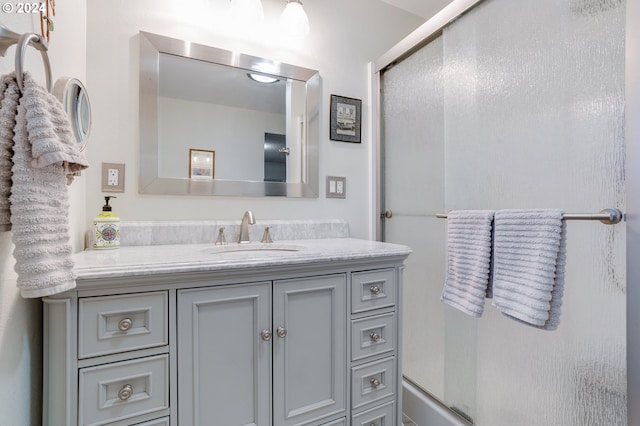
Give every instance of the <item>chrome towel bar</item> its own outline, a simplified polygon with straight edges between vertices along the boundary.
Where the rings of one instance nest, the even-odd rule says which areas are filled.
[[[598,220],[603,223],[610,225],[617,224],[624,219],[624,215],[619,209],[611,208],[607,208],[602,210],[598,213],[567,213],[563,214],[563,220]],[[438,218],[447,218],[447,213],[440,213],[435,215]]]

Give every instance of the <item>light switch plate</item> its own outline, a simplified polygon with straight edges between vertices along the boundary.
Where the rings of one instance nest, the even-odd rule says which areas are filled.
[[[326,176],[326,198],[346,198],[346,177]]]
[[[125,165],[117,163],[102,163],[102,192],[124,192]]]

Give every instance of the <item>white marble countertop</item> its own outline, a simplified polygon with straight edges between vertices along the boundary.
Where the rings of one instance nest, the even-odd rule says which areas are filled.
[[[230,243],[221,247],[212,243],[204,244],[153,245],[141,246],[130,246],[107,250],[88,250],[74,254],[75,270],[79,279],[111,278],[158,274],[213,271],[294,265],[316,264],[326,262],[361,260],[394,257],[401,260],[407,257],[411,252],[410,248],[402,245],[350,238],[327,238],[319,239],[279,241],[269,244],[255,242],[244,244]]]

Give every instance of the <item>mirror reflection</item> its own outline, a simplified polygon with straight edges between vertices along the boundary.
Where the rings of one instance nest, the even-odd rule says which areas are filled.
[[[303,197],[317,197],[317,119],[319,75],[316,71],[147,33],[141,32],[140,129],[141,142],[140,193],[171,193],[197,195],[242,195],[246,196],[273,195]],[[194,163],[204,152],[211,163],[203,167]]]

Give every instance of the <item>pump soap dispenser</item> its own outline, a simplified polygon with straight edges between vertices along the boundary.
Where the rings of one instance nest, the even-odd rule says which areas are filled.
[[[105,203],[100,214],[94,218],[93,225],[94,223],[95,238],[93,247],[96,249],[112,249],[120,247],[120,220],[112,211],[112,206],[109,205],[110,198],[117,198],[113,196],[105,196]]]

